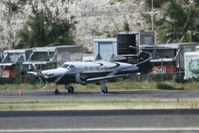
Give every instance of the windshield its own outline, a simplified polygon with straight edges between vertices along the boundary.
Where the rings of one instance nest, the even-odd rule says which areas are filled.
[[[64,68],[68,68],[69,64],[65,64],[61,67]]]

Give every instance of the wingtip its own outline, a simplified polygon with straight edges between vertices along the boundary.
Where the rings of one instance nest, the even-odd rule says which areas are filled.
[[[27,74],[30,74],[36,76],[39,74],[37,72],[29,71],[28,70]]]

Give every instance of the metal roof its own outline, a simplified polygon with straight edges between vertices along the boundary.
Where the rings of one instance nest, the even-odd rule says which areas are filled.
[[[15,64],[16,63],[0,63],[0,66],[11,66]]]
[[[117,42],[117,39],[115,38],[105,38],[101,39],[94,39],[94,42]]]
[[[184,54],[185,56],[189,56],[198,55],[199,57],[199,52],[185,52]]]
[[[151,59],[150,62],[170,62],[175,60],[172,58],[160,58],[158,59]]]
[[[4,50],[3,53],[25,53],[27,51],[31,51],[31,49],[12,49],[10,50]]]
[[[46,64],[53,63],[55,62],[47,61],[33,61],[31,62],[24,62],[21,64],[26,65],[30,65],[35,64],[36,65],[41,64],[39,65]]]

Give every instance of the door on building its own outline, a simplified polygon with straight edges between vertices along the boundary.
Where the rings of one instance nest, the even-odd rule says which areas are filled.
[[[111,58],[114,53],[113,44],[111,43],[106,42],[102,42],[97,46],[99,46],[98,51],[100,55],[102,60],[110,61]]]

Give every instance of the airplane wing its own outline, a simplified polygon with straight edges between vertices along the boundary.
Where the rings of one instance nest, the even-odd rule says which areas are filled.
[[[93,82],[105,80],[109,80],[123,77],[127,77],[129,75],[125,74],[127,75],[118,75],[108,76],[102,77],[92,78],[85,80],[88,82]]]
[[[38,75],[38,72],[28,71],[27,74],[30,74],[36,76]]]
[[[32,76],[43,78],[45,76],[40,72],[28,71],[27,74],[34,75]]]

